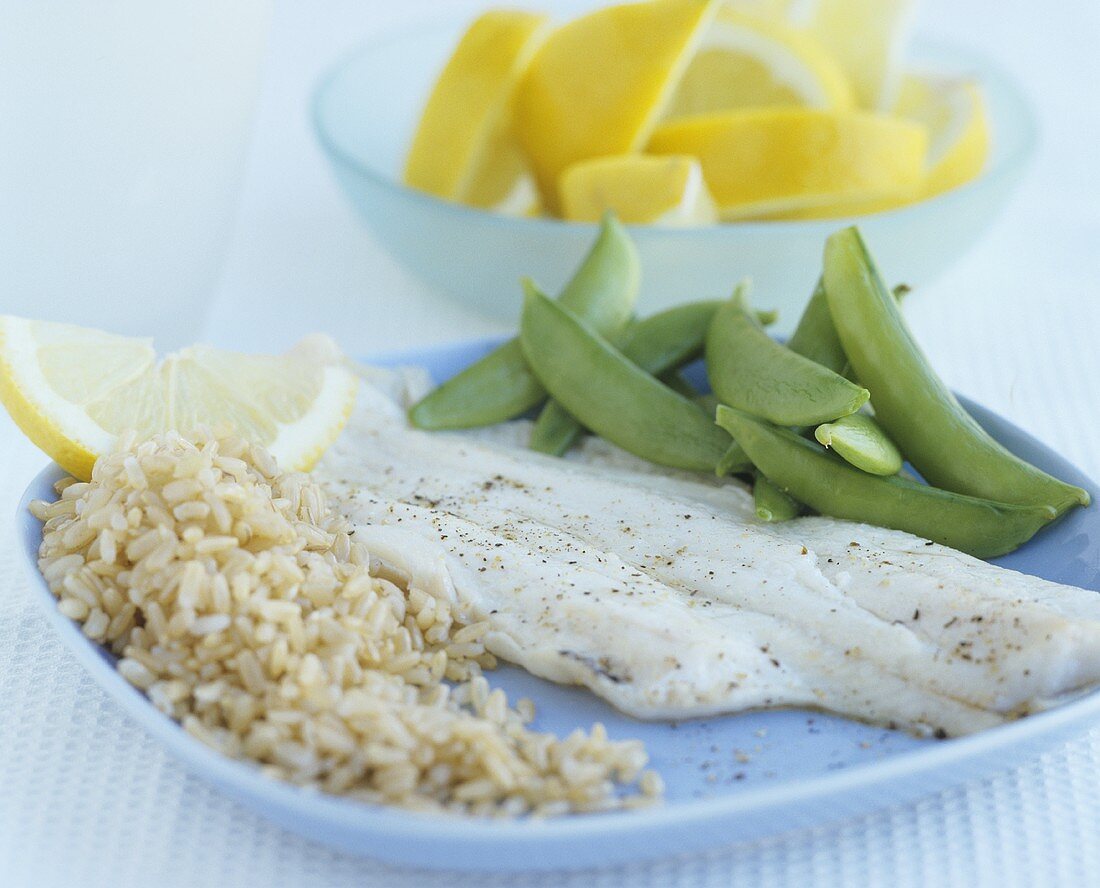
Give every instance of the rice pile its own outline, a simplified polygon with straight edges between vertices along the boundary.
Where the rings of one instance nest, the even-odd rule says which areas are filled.
[[[253,759],[270,775],[333,793],[414,808],[496,816],[553,815],[650,803],[661,791],[659,776],[643,769],[647,757],[639,741],[611,742],[600,724],[562,739],[526,728],[534,712],[528,699],[510,707],[502,690],[491,690],[481,671],[496,664],[480,641],[489,624],[460,625],[447,602],[381,577],[345,520],[326,506],[324,493],[306,474],[281,474],[268,451],[236,438],[164,436],[138,444],[130,441],[96,463],[91,483],[61,480],[56,503],[35,502],[31,509],[44,524],[39,564],[65,615],[81,623],[84,633],[118,655],[118,671],[191,734],[228,756]]]

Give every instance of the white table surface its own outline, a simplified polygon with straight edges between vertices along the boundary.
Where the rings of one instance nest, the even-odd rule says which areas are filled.
[[[836,826],[658,863],[572,874],[506,877],[447,875],[399,870],[335,853],[283,832],[186,774],[103,697],[29,609],[21,569],[9,552],[0,558],[0,885],[14,888],[174,886],[569,886],[923,884],[992,885],[1095,884],[1100,877],[1100,729],[1013,772]],[[1100,80],[1100,6],[1093,0],[1039,4],[1017,0],[930,0],[920,12],[919,30],[971,42],[999,60],[1025,83],[1042,120],[1043,142],[1036,165],[1005,216],[972,253],[942,280],[913,297],[906,310],[923,343],[951,385],[1011,418],[1100,479],[1100,357],[1100,189],[1095,162],[1100,116],[1094,92]],[[354,355],[498,331],[499,326],[423,291],[374,244],[343,201],[312,138],[304,108],[313,79],[334,57],[372,32],[447,10],[473,10],[482,3],[357,0],[277,1],[270,59],[237,227],[207,334],[217,344],[263,351],[285,346],[310,329],[327,330]],[[18,493],[44,460],[0,418],[0,538],[11,539],[11,514]]]

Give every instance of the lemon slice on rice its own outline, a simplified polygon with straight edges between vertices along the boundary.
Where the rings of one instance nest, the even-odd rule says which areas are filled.
[[[358,379],[330,338],[314,334],[281,356],[239,354],[204,346],[192,346],[158,360],[150,340],[125,337],[75,326],[0,315],[0,401],[27,437],[77,478],[88,479],[97,456],[110,451],[119,436],[132,431],[143,437],[171,429],[185,433],[201,426],[242,435],[267,446],[285,470],[305,470],[311,467],[344,426],[354,403]]]

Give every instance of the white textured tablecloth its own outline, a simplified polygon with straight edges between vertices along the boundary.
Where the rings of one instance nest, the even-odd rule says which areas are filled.
[[[832,827],[657,863],[579,873],[514,876],[443,875],[396,869],[334,853],[282,831],[189,776],[101,695],[30,607],[14,546],[5,541],[0,554],[0,884],[12,888],[232,886],[440,886],[891,885],[1084,885],[1100,881],[1100,729],[1011,773]],[[972,42],[996,57],[1026,83],[1042,119],[1044,141],[1037,164],[1005,217],[949,276],[915,296],[906,308],[921,340],[952,385],[1014,420],[1100,479],[1100,357],[1100,192],[1095,165],[1100,119],[1094,95],[1099,78],[1100,7],[1095,0],[1038,4],[1016,0],[933,0],[922,13],[922,29]],[[278,5],[270,65],[236,239],[208,332],[222,344],[269,350],[313,328],[328,329],[354,354],[493,331],[496,326],[417,289],[371,242],[342,202],[309,133],[304,107],[310,84],[324,64],[371,31],[441,8],[474,9],[474,2],[385,4],[336,0],[306,4],[290,0]],[[0,540],[12,541],[12,514],[18,494],[44,460],[4,420],[0,418]],[[264,326],[253,321],[259,309],[276,319]]]

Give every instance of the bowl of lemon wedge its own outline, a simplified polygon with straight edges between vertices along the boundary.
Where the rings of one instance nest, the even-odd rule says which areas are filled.
[[[821,244],[829,232],[856,219],[877,256],[912,286],[929,282],[969,248],[1000,212],[1033,153],[1037,131],[1027,103],[1012,80],[992,62],[959,46],[907,40],[914,0],[641,0],[562,17],[512,9],[491,9],[469,21],[436,23],[374,40],[339,62],[320,82],[311,106],[316,130],[343,190],[379,240],[412,274],[430,287],[504,320],[518,314],[522,274],[553,291],[583,253],[601,216],[609,211],[630,227],[645,270],[640,309],[650,311],[690,298],[721,298],[743,277],[753,278],[758,304],[780,309],[779,333],[789,329],[812,290]]]

